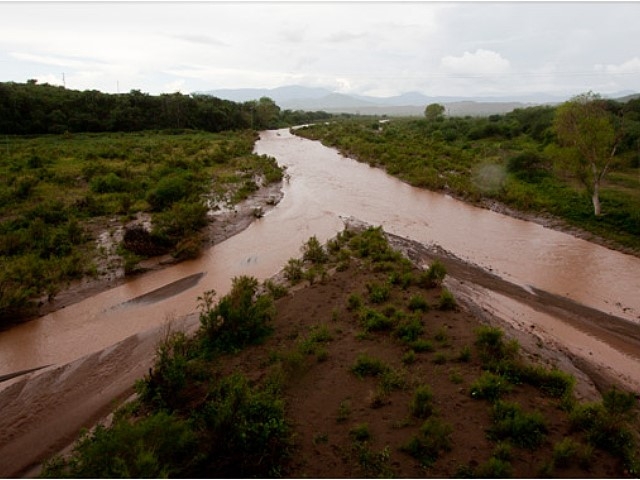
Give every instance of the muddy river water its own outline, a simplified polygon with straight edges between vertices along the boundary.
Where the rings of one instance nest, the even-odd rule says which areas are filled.
[[[109,346],[132,335],[197,310],[197,297],[205,290],[215,289],[220,296],[228,291],[233,276],[252,275],[262,280],[278,272],[289,258],[300,255],[300,246],[313,234],[323,242],[344,228],[343,217],[354,217],[371,224],[383,226],[389,232],[427,244],[436,244],[457,256],[524,288],[541,290],[640,325],[640,259],[599,246],[535,224],[471,206],[444,195],[413,188],[381,171],[342,156],[334,150],[279,130],[263,132],[255,148],[257,153],[271,155],[287,168],[289,180],[285,182],[283,199],[274,209],[239,234],[211,248],[202,257],[135,278],[122,285],[0,334],[0,375],[45,365],[66,363]],[[635,355],[624,355],[631,378],[640,386],[640,351]],[[505,304],[502,308],[536,323],[536,311]],[[171,295],[145,295],[173,282],[181,282]],[[564,330],[547,326],[552,335],[574,335]],[[540,316],[541,327],[554,320]],[[490,298],[494,305],[501,303],[500,296]]]

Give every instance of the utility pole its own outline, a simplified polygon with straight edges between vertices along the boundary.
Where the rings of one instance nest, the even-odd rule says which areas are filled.
[[[63,72],[62,74],[63,88],[67,89],[66,88],[65,73]]]

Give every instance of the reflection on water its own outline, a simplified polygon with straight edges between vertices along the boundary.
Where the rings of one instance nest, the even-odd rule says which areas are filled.
[[[387,231],[428,244],[438,244],[459,257],[486,268],[510,281],[562,295],[608,313],[637,321],[640,315],[640,260],[533,224],[467,205],[447,196],[413,188],[379,170],[346,158],[319,143],[292,136],[287,130],[262,132],[255,152],[273,156],[288,169],[290,180],[284,184],[284,197],[278,206],[241,233],[210,249],[199,258],[133,279],[123,285],[41,318],[0,334],[0,374],[52,363],[69,361],[112,344],[133,334],[164,322],[172,316],[182,316],[196,311],[197,297],[205,290],[215,289],[220,297],[229,290],[232,277],[250,274],[262,280],[274,274],[292,257],[300,255],[300,246],[313,234],[322,242],[343,229],[342,217],[352,216],[375,225],[382,225]],[[169,298],[151,303],[131,300],[189,276],[201,274],[199,281]]]

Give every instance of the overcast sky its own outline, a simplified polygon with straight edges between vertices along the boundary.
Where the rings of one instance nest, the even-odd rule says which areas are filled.
[[[537,93],[573,95],[591,90],[603,94],[630,90],[640,92],[640,2],[213,2],[8,2],[0,1],[0,81],[24,82],[29,78],[75,89],[95,89],[107,92],[127,92],[133,88],[152,94],[179,92],[185,93],[222,88],[270,88],[292,84],[327,87],[338,92],[387,96],[415,90],[427,95],[503,95]]]

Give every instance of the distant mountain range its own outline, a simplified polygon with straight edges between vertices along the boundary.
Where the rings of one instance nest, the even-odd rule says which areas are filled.
[[[516,96],[485,97],[427,96],[418,92],[408,92],[401,95],[389,97],[377,97],[336,93],[324,88],[316,88],[293,85],[267,89],[248,88],[242,89],[222,89],[199,92],[199,93],[237,102],[243,102],[268,97],[275,101],[282,109],[312,111],[325,111],[331,113],[341,113],[387,115],[409,115],[422,116],[426,106],[432,103],[439,103],[444,106],[448,115],[470,115],[477,116],[506,113],[518,108],[523,108],[534,105],[555,104],[566,101],[570,97],[545,94],[520,95]],[[632,95],[629,91],[607,96],[613,98]]]

